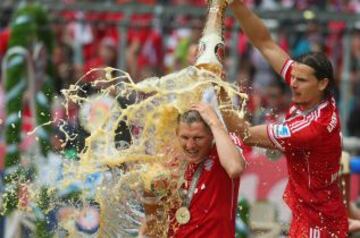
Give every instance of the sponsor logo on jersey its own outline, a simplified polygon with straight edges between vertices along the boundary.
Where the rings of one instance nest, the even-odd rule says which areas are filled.
[[[273,129],[275,137],[278,138],[287,138],[291,136],[291,133],[289,127],[286,125],[274,125]]]

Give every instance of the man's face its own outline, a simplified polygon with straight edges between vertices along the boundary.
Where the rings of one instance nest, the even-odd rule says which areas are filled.
[[[292,70],[291,81],[290,85],[292,93],[292,101],[297,104],[304,107],[304,109],[308,109],[316,105],[322,100],[322,96],[325,89],[328,83],[328,79],[319,80],[315,77],[314,73],[314,69],[304,64],[299,63],[295,63]]]
[[[207,157],[211,150],[212,146],[213,137],[211,133],[202,122],[194,122],[190,124],[184,123],[185,122],[180,122],[177,129],[177,136],[180,144],[182,148],[187,160],[192,163],[198,163]]]

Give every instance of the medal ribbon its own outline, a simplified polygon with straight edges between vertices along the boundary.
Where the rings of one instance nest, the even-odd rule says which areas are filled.
[[[205,160],[203,160],[199,165],[195,172],[191,181],[191,183],[187,194],[183,202],[183,206],[189,208],[190,203],[193,197],[195,190],[195,189],[197,185],[202,171],[203,165]]]

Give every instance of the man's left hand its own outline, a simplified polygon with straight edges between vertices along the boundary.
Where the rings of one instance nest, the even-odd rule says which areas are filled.
[[[213,108],[208,104],[206,103],[200,103],[192,105],[191,109],[198,111],[205,122],[211,127],[215,125],[220,125],[221,123]]]

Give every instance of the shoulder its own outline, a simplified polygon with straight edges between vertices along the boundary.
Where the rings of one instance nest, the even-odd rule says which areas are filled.
[[[329,132],[329,133],[333,131],[340,126],[339,117],[338,111],[336,105],[334,98],[329,98],[329,99],[325,101],[321,104],[318,107],[316,111],[317,119],[316,121],[319,125],[321,127],[325,130]]]
[[[335,102],[332,97],[324,101],[311,111],[305,114],[301,113],[294,115],[296,116],[292,116],[297,108],[296,105],[293,105],[289,108],[286,121],[288,125],[295,128],[306,127],[312,125],[312,126],[327,127],[330,123],[334,124],[338,124],[338,117],[339,117]]]

